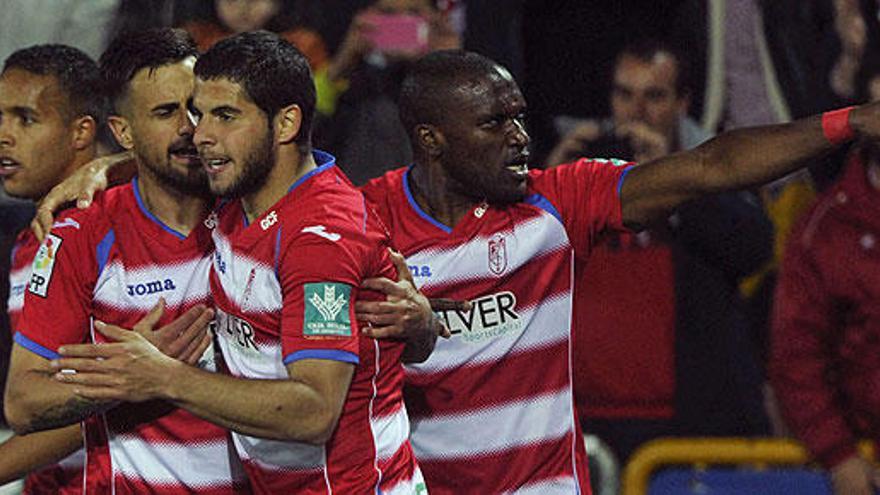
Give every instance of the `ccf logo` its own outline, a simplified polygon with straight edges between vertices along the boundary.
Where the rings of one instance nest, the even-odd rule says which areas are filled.
[[[507,267],[506,239],[501,235],[497,235],[488,241],[488,256],[489,268],[492,273],[496,275],[501,275]]]

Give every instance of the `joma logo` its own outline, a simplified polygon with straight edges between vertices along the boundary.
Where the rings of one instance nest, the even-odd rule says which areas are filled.
[[[127,286],[128,296],[140,296],[153,294],[176,289],[176,287],[172,279],[166,279],[164,280],[157,280],[144,283]]]

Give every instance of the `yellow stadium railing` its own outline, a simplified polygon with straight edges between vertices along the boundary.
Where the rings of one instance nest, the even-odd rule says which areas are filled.
[[[811,460],[807,451],[801,443],[790,439],[770,438],[665,438],[648,442],[637,450],[630,459],[625,468],[622,483],[621,495],[645,495],[648,491],[651,475],[656,471],[666,466],[677,465],[686,465],[700,470],[715,465],[727,465],[746,466],[762,469],[772,466],[802,466],[810,464]],[[863,442],[858,446],[863,455],[875,460],[875,454],[872,442]]]

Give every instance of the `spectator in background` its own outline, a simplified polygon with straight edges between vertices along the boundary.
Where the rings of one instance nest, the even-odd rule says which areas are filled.
[[[847,158],[843,175],[837,183],[824,192],[792,232],[782,263],[776,293],[771,344],[770,377],[784,418],[792,432],[831,474],[835,495],[873,495],[880,484],[880,472],[856,451],[859,438],[880,439],[880,394],[880,363],[877,358],[880,342],[880,291],[880,274],[876,267],[880,220],[880,151],[876,144],[866,142],[855,145]],[[880,100],[880,66],[870,61],[861,71],[854,93],[873,101]]]
[[[420,56],[435,50],[460,48],[461,36],[453,27],[448,17],[429,0],[379,0],[356,15],[327,72],[330,85],[338,89],[346,88],[332,107],[324,107],[323,112],[333,116],[319,123],[315,138],[319,147],[333,151],[348,177],[356,184],[361,184],[402,163],[410,163],[413,158],[407,134],[398,117],[397,99],[403,77],[411,63]],[[382,28],[377,16],[394,16],[409,15],[421,18],[427,28],[426,45],[406,50],[388,51],[376,45],[376,30]]]
[[[696,200],[682,206],[670,217],[638,233],[609,233],[604,235],[585,264],[576,264],[574,347],[575,391],[579,413],[586,432],[596,434],[611,446],[623,463],[641,443],[656,437],[672,435],[758,435],[769,430],[762,410],[761,375],[736,283],[770,257],[772,241],[771,225],[752,195],[731,193]],[[612,156],[643,163],[699,144],[708,137],[687,115],[690,94],[685,85],[687,68],[674,50],[660,42],[648,40],[626,46],[615,61],[611,97],[612,119],[585,123],[570,133],[551,154],[551,164],[567,162],[576,156]]]

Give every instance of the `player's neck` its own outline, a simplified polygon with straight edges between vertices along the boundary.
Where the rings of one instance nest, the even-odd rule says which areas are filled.
[[[462,196],[450,188],[450,179],[437,167],[418,165],[413,167],[409,177],[409,185],[414,199],[423,210],[434,219],[446,226],[453,227],[476,205],[473,198]]]
[[[282,146],[276,156],[275,163],[269,173],[264,185],[255,193],[242,197],[242,205],[249,223],[259,217],[286,195],[294,183],[301,177],[317,167],[311,153],[303,154],[295,145],[290,147]]]
[[[54,186],[61,183],[81,167],[87,164],[96,158],[96,148],[93,146],[77,151],[72,159],[59,177],[58,182],[52,185]],[[46,196],[44,195],[33,200],[38,203]],[[48,194],[49,190],[45,192]]]
[[[210,200],[206,197],[202,197],[189,193],[182,192],[163,183],[147,171],[145,167],[139,167],[137,184],[139,193],[145,208],[169,228],[186,236],[204,219],[210,209]]]

